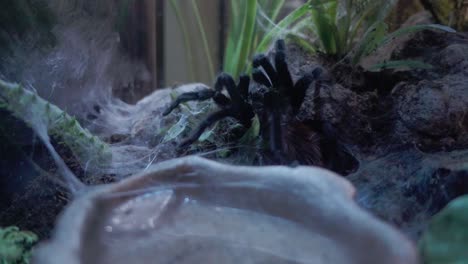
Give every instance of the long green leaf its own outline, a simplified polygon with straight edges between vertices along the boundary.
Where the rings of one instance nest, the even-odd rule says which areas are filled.
[[[240,44],[237,49],[236,53],[237,57],[237,62],[235,70],[232,74],[236,79],[244,68],[247,64],[248,56],[250,55],[249,52],[254,36],[254,32],[256,20],[257,8],[257,1],[249,0],[245,8],[246,13],[245,16],[239,41]]]
[[[336,25],[339,25],[337,31],[338,36],[337,37],[338,42],[337,45],[338,53],[341,54],[347,51],[350,29],[352,20],[352,0],[342,0],[344,1],[339,1],[337,9],[335,16],[335,21]]]
[[[285,0],[274,0],[271,7],[270,18],[272,21],[276,21],[276,20],[278,16],[280,11],[284,5],[285,4]]]
[[[322,1],[324,0],[315,0],[312,4],[311,12],[312,19],[315,26],[316,31],[315,33],[319,40],[322,45],[322,49],[328,54],[337,54],[338,35],[338,29],[335,23],[335,20],[337,8],[337,4],[336,0]]]
[[[224,71],[230,74],[236,79],[247,63],[248,56],[250,55],[251,46],[254,39],[255,27],[257,8],[257,0],[254,1],[248,1],[244,7],[244,13],[241,30],[237,39],[233,40],[232,42],[234,45],[230,47],[228,51],[233,54],[230,59],[225,61],[225,66]]]
[[[230,17],[229,33],[227,37],[227,42],[224,53],[224,58],[223,67],[224,71],[229,72],[234,72],[233,65],[233,61],[235,57],[236,47],[238,35],[240,30],[240,26],[238,21],[243,21],[239,17],[239,5],[241,2],[237,0],[231,0]]]
[[[302,37],[296,34],[291,33],[286,36],[302,48],[308,53],[313,54],[317,52],[316,48],[312,45],[311,45],[309,41],[308,41]]]
[[[204,28],[200,14],[198,6],[196,3],[196,0],[192,0],[191,2],[197,22],[201,36],[203,43],[203,45],[208,62],[209,71],[210,77],[213,81],[215,77],[214,65],[213,67],[213,65],[214,61],[212,59],[208,42]]]
[[[272,40],[278,37],[285,29],[289,27],[300,19],[305,17],[308,13],[311,8],[311,0],[310,0],[304,4],[293,11],[280,21],[277,25],[264,36],[259,44],[256,49],[256,53],[261,53],[266,52],[268,48],[271,44]]]
[[[352,62],[353,64],[357,64],[363,57],[369,54],[379,47],[379,44],[384,37],[387,32],[387,27],[386,23],[382,21],[378,21],[376,24],[369,28],[358,45],[356,47],[353,55]]]
[[[241,138],[239,141],[239,143],[245,145],[249,145],[256,139],[257,139],[260,133],[260,123],[259,119],[257,115],[256,114],[252,120],[252,124],[251,126],[245,133]]]
[[[359,8],[361,8],[359,12],[356,12],[356,17],[353,17],[350,25],[348,30],[350,31],[347,46],[349,47],[348,50],[350,50],[357,35],[359,31],[363,31],[364,24],[368,25],[367,29],[380,22],[380,21],[376,19],[369,21],[372,16],[376,13],[382,1],[372,1],[364,4]],[[364,32],[368,32],[365,29]]]
[[[386,69],[402,69],[406,68],[411,69],[431,69],[434,67],[430,64],[428,64],[421,61],[413,60],[395,60],[391,61],[387,61],[373,65],[366,70],[373,71],[373,72],[380,71]]]
[[[401,36],[425,30],[439,30],[453,33],[457,31],[452,28],[447,26],[446,26],[438,24],[430,24],[426,25],[416,25],[408,27],[403,28],[396,31],[395,31],[387,36],[379,43],[379,47],[387,44],[388,43]]]

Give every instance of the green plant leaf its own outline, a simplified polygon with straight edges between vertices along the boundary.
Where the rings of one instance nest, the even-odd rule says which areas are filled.
[[[416,25],[399,29],[390,34],[383,39],[382,40],[378,45],[379,47],[385,45],[395,39],[401,36],[425,30],[439,30],[452,33],[456,32],[453,28],[446,26],[438,24],[430,24],[426,25]]]
[[[275,0],[274,2],[273,0],[270,8],[271,12],[269,13],[269,17],[272,21],[276,21],[276,20],[278,16],[280,11],[284,5],[285,4],[285,0]]]
[[[236,80],[247,64],[248,58],[250,56],[255,34],[255,29],[257,9],[257,1],[233,1],[231,3],[231,16],[236,19],[231,20],[231,26],[227,46],[225,52],[224,71],[232,75]],[[238,8],[242,7],[243,12],[242,19],[239,19]],[[233,16],[237,13],[237,17]]]
[[[338,2],[337,10],[335,16],[335,22],[338,26],[338,36],[337,38],[339,42],[337,45],[339,54],[347,51],[347,45],[349,38],[350,29],[352,20],[352,9],[353,11],[352,4],[353,2],[350,0],[344,0]]]
[[[199,142],[203,142],[207,140],[212,136],[214,135],[214,132],[216,128],[218,123],[217,123],[214,125],[209,129],[203,132],[198,139]]]
[[[357,11],[353,12],[354,14],[353,21],[350,25],[349,32],[350,30],[349,37],[347,41],[347,50],[350,51],[359,31],[363,31],[365,34],[372,27],[384,21],[397,2],[394,0],[386,1],[388,0],[362,0],[358,2],[360,6]]]
[[[244,19],[239,41],[240,45],[238,45],[236,52],[237,63],[236,64],[235,72],[231,73],[234,78],[238,78],[240,73],[244,68],[247,64],[250,49],[253,41],[257,10],[257,1],[250,0],[245,7],[246,9],[245,17]]]
[[[323,50],[328,54],[333,55],[337,53],[337,47],[338,41],[337,37],[338,30],[335,24],[336,9],[336,1],[312,1],[310,13],[315,27],[315,32],[321,44]]]
[[[317,52],[316,48],[312,45],[311,46],[310,42],[296,34],[291,34],[288,34],[287,38],[291,39],[292,41],[298,45],[308,53],[309,53],[313,54]]]
[[[164,143],[172,140],[176,138],[184,132],[188,124],[187,118],[186,116],[182,116],[179,120],[178,122],[168,129],[162,141]]]
[[[273,40],[283,33],[284,30],[292,25],[302,18],[306,16],[311,8],[311,0],[310,0],[304,4],[293,11],[284,18],[271,30],[263,37],[256,49],[256,53],[263,53],[267,51],[271,44]]]
[[[224,55],[223,70],[228,73],[231,73],[235,71],[235,66],[236,60],[235,55],[238,42],[237,42],[240,31],[241,25],[239,21],[243,21],[243,18],[239,19],[240,13],[239,15],[239,10],[241,10],[241,4],[245,4],[245,1],[231,0],[230,3],[231,3],[230,24],[228,37]]]
[[[387,25],[382,21],[378,21],[376,24],[369,28],[367,32],[364,35],[360,43],[356,46],[351,62],[354,64],[358,64],[362,57],[366,56],[372,52],[379,47],[379,44],[384,37],[387,32]]]
[[[265,13],[268,19],[274,22],[278,16],[280,11],[284,5],[285,4],[285,0],[257,0],[259,5],[260,10],[265,10]]]
[[[257,139],[260,133],[260,123],[259,119],[257,115],[256,114],[252,120],[252,124],[251,126],[242,137],[238,142],[244,145],[248,145],[252,143],[253,141]]]
[[[366,70],[375,72],[387,69],[406,69],[404,68],[411,69],[431,69],[434,67],[430,64],[428,64],[421,61],[413,60],[395,60],[391,61],[387,61],[373,65]]]

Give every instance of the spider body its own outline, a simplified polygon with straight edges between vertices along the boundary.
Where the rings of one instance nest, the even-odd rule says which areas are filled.
[[[283,40],[278,40],[275,45],[274,58],[271,62],[265,54],[256,55],[253,60],[252,78],[264,92],[249,91],[250,78],[245,75],[241,76],[238,85],[227,73],[222,73],[218,76],[213,90],[209,89],[180,95],[163,114],[167,115],[181,103],[193,100],[206,100],[212,98],[221,109],[211,114],[203,121],[189,138],[182,142],[181,147],[194,143],[205,129],[214,123],[226,117],[233,117],[246,128],[250,128],[252,118],[256,115],[260,118],[260,137],[270,144],[266,151],[268,163],[279,164],[291,164],[296,163],[329,167],[336,166],[335,158],[341,158],[339,153],[348,153],[341,150],[342,146],[337,141],[337,136],[328,122],[323,122],[319,119],[302,121],[297,118],[298,114],[306,96],[306,92],[309,87],[314,86],[314,98],[319,99],[320,85],[315,85],[322,73],[322,68],[316,68],[311,72],[303,76],[294,82],[287,65],[286,58],[286,46]],[[315,112],[320,113],[321,102],[314,102]],[[335,170],[344,174],[348,167],[343,169],[339,168]],[[222,93],[224,87],[228,91],[229,98]]]
[[[270,131],[267,133],[262,133],[267,137],[270,144],[270,151],[277,163],[283,163],[292,157],[299,157],[294,159],[304,164],[304,156],[307,163],[316,165],[321,164],[320,151],[314,144],[308,152],[311,155],[291,155],[299,144],[288,144],[292,142],[296,142],[301,139],[292,135],[300,136],[302,128],[305,134],[303,139],[307,141],[309,139],[318,144],[318,136],[314,131],[306,132],[309,128],[301,125],[296,119],[305,97],[307,89],[318,79],[322,72],[321,68],[314,69],[310,74],[306,74],[294,83],[287,65],[286,58],[286,46],[283,40],[278,40],[276,43],[273,65],[265,54],[256,55],[253,60],[253,70],[252,74],[254,81],[268,88],[268,92],[264,94],[263,102],[264,110],[263,118],[268,122],[260,122],[266,126],[262,129]]]

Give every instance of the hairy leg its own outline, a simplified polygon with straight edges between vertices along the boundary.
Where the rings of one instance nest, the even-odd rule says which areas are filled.
[[[178,96],[171,104],[163,113],[163,117],[167,115],[180,105],[182,103],[190,101],[203,101],[211,98],[215,95],[215,91],[214,91],[210,89],[204,89],[199,91],[193,92],[184,93]]]
[[[308,74],[304,76],[297,81],[293,88],[289,91],[287,92],[290,94],[292,110],[294,115],[298,114],[306,95],[306,92],[309,87],[315,79],[314,79],[313,75]]]
[[[256,82],[261,84],[267,87],[272,87],[272,85],[269,79],[268,78],[260,69],[256,68],[257,69],[253,69],[252,74],[252,76],[255,81]]]
[[[221,110],[213,113],[209,115],[206,119],[202,121],[191,136],[182,142],[179,146],[180,147],[185,147],[192,144],[193,143],[198,140],[198,139],[205,130],[207,128],[212,125],[216,122],[226,117],[230,116],[230,109],[223,109]]]
[[[279,86],[279,82],[278,78],[277,73],[273,66],[267,57],[263,54],[259,54],[254,57],[253,62],[253,69],[257,68],[262,67],[265,71],[273,87],[277,87]]]
[[[248,97],[249,91],[250,77],[247,75],[244,74],[240,76],[239,79],[238,89],[242,97],[245,99]]]
[[[268,115],[269,131],[269,135],[270,151],[276,156],[281,156],[284,152],[284,147],[282,125],[282,114],[278,105],[281,103],[279,102],[281,99],[279,93],[275,92],[269,92],[265,94],[264,100],[264,104]]]
[[[286,46],[284,40],[278,40],[276,43],[275,65],[278,74],[278,78],[282,88],[287,89],[293,87],[293,81],[290,74],[286,60]],[[288,92],[286,91],[281,91],[286,93]]]
[[[224,86],[228,92],[229,95],[232,102],[232,105],[239,105],[242,100],[240,93],[237,88],[234,79],[229,75],[225,73],[221,73],[217,78],[215,83],[215,87],[216,91],[221,91]]]

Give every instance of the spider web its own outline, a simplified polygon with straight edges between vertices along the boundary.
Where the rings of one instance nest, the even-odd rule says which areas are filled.
[[[2,224],[19,224],[38,232],[42,238],[51,230],[44,230],[44,226],[53,227],[54,217],[65,204],[82,191],[89,190],[88,186],[116,181],[148,169],[152,164],[180,156],[175,147],[213,108],[212,101],[187,103],[166,117],[162,117],[163,108],[170,102],[172,93],[181,93],[207,87],[203,84],[186,85],[175,89],[163,89],[149,95],[133,105],[124,102],[113,96],[113,88],[148,78],[148,72],[144,65],[125,56],[119,49],[119,38],[114,29],[113,16],[103,17],[99,8],[94,6],[93,1],[63,1],[55,0],[48,3],[58,15],[58,22],[52,31],[57,43],[52,47],[37,48],[33,38],[23,43],[19,43],[12,54],[2,59],[1,79],[12,83],[19,82],[24,89],[22,97],[15,97],[17,105],[9,110],[33,131],[35,140],[31,147],[22,148],[24,142],[13,142],[23,150],[19,157],[25,165],[20,168],[10,164],[0,171],[4,187],[14,198],[0,203]],[[62,118],[74,123],[73,118],[77,119],[86,133],[97,138],[86,137],[76,145],[80,153],[66,153],[50,132]],[[216,149],[196,148],[197,155],[208,157],[224,157],[238,146],[226,142],[227,133],[213,133],[223,126],[213,126],[201,136],[202,145],[215,143]],[[93,140],[104,143],[111,155],[110,162],[103,162],[95,152]],[[250,159],[256,148],[245,149],[235,161]],[[61,115],[53,119],[45,113],[48,106]],[[230,120],[223,120],[229,129],[238,124]],[[36,160],[40,155],[49,156],[44,164]],[[36,95],[35,104],[22,100]],[[39,146],[45,147],[46,151],[38,151]],[[67,136],[67,130],[61,134]]]
[[[135,105],[126,104],[112,95],[112,88],[148,78],[148,73],[144,65],[125,56],[119,49],[119,37],[114,28],[113,16],[103,17],[98,3],[94,11],[94,1],[48,1],[51,8],[57,15],[58,21],[52,32],[56,42],[54,46],[37,48],[38,44],[32,35],[16,45],[12,53],[1,58],[0,78],[9,83],[2,83],[0,91],[1,110],[6,109],[33,131],[35,140],[31,140],[28,129],[17,131],[4,127],[9,134],[5,136],[19,141],[12,141],[13,149],[20,149],[21,154],[7,159],[6,152],[2,153],[1,179],[4,190],[0,196],[11,194],[7,199],[2,199],[0,217],[3,225],[23,225],[38,232],[42,237],[47,234],[40,225],[52,225],[55,219],[49,215],[59,213],[51,206],[64,202],[52,202],[58,195],[60,200],[67,202],[70,194],[77,194],[86,189],[81,182],[92,184],[118,180],[145,169],[154,162],[175,157],[174,142],[162,142],[161,130],[174,119],[160,120],[158,112],[168,98],[169,91],[148,97]],[[62,142],[57,142],[51,132],[54,128],[62,136],[76,137],[70,131],[88,133],[93,136],[77,143],[76,148],[80,150],[79,155],[75,152],[64,157]],[[110,142],[106,145],[112,156],[110,162],[101,162],[93,152],[94,145],[100,141]],[[57,124],[76,122],[74,117],[91,132],[70,129],[66,127],[56,128]],[[70,171],[70,160],[79,164]],[[113,140],[125,135],[125,143]],[[16,137],[14,133],[25,134],[27,139]],[[13,82],[19,82],[22,88],[17,87]],[[46,151],[37,151],[45,147]]]

